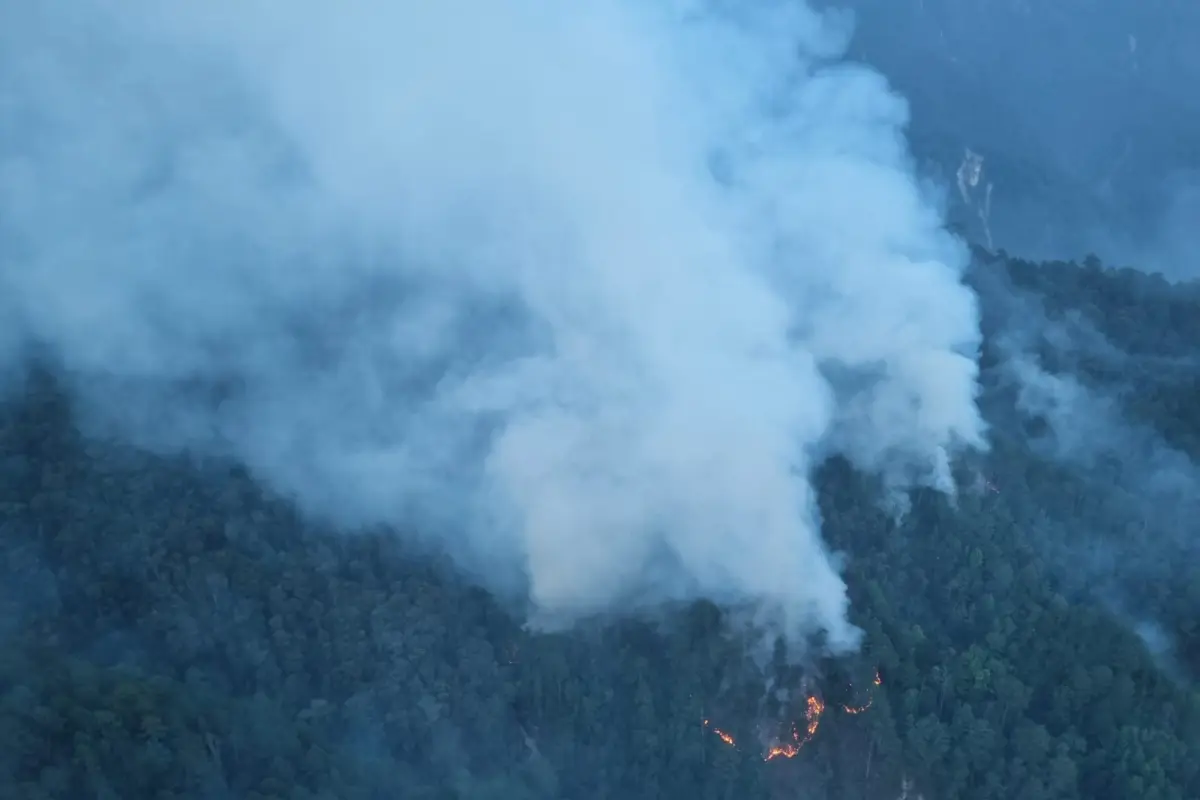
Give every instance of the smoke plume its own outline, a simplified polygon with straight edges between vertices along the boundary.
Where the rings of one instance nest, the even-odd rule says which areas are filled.
[[[0,345],[15,373],[31,346],[56,358],[91,427],[153,448],[231,454],[310,513],[350,526],[390,522],[431,536],[497,587],[519,574],[543,619],[562,624],[583,615],[696,596],[756,602],[792,637],[823,630],[833,648],[854,646],[844,585],[821,540],[810,469],[833,450],[901,487],[916,482],[948,488],[952,449],[984,444],[975,401],[979,335],[975,298],[960,280],[966,257],[915,183],[903,136],[907,107],[876,72],[839,60],[849,26],[794,3],[484,0],[174,3],[45,0],[0,11]]]

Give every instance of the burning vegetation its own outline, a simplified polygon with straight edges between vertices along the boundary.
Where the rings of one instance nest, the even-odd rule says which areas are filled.
[[[856,715],[864,712],[870,708],[874,699],[874,687],[880,686],[882,681],[877,669],[873,679],[873,686],[869,691],[865,702],[861,705],[855,706],[843,704],[842,707],[845,712],[852,715]]]
[[[805,701],[805,714],[803,727],[794,719],[788,726],[789,733],[782,737],[777,737],[768,743],[763,757],[764,761],[771,761],[778,758],[791,759],[798,755],[804,746],[814,739],[819,729],[821,718],[826,709],[826,702],[815,694],[809,694]],[[847,713],[853,715],[861,714],[870,708],[873,702],[875,689],[883,683],[877,669],[864,704],[857,706],[842,704],[842,709]],[[739,748],[734,736],[722,729],[712,726],[709,719],[703,719],[703,725],[729,747]]]

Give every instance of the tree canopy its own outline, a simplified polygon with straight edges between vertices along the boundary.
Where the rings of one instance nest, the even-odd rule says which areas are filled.
[[[971,275],[984,311],[983,404],[993,429],[993,450],[963,461],[957,498],[919,489],[902,516],[882,504],[879,485],[835,458],[818,475],[825,536],[846,558],[854,621],[866,634],[861,652],[849,658],[818,658],[803,668],[749,658],[749,645],[728,611],[705,601],[665,610],[653,619],[603,619],[554,634],[529,630],[517,609],[474,585],[444,557],[416,548],[402,530],[336,531],[304,519],[235,464],[150,454],[81,434],[68,396],[51,370],[36,369],[0,417],[0,603],[0,797],[27,798],[659,798],[954,798],[1046,800],[1181,800],[1200,797],[1200,627],[1200,576],[1192,540],[1143,517],[1128,479],[1106,482],[1100,466],[1073,466],[1038,445],[1037,421],[1016,412],[1003,340],[1033,307],[1052,325],[1065,320],[1112,346],[1108,355],[1040,334],[1031,346],[1046,368],[1116,397],[1121,417],[1190,458],[1200,438],[1200,289],[1095,262],[1036,264],[979,252]],[[1126,554],[1113,568],[1123,587],[1119,610],[1097,586],[1102,569],[1087,561],[1097,549]],[[1174,648],[1152,649],[1134,620],[1154,621]]]

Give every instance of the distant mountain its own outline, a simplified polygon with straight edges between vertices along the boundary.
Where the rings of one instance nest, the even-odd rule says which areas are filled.
[[[882,70],[911,104],[911,147],[927,170],[951,183],[967,149],[984,156],[984,182],[993,184],[991,227],[996,245],[1034,257],[1077,257],[1094,250],[1107,259],[1147,261],[1147,252],[1165,247],[1194,186],[1200,185],[1200,94],[1193,89],[1200,81],[1200,54],[1193,45],[1200,35],[1200,4],[1172,1],[1092,0],[1034,3],[1027,0],[839,0],[821,5],[852,8],[856,19],[850,53]]]

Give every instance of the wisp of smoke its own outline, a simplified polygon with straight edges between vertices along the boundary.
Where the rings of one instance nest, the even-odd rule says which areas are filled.
[[[1017,526],[1040,551],[1062,590],[1096,603],[1137,635],[1164,669],[1178,677],[1184,672],[1174,656],[1175,635],[1191,630],[1187,588],[1195,583],[1198,546],[1194,522],[1200,511],[1200,469],[1188,451],[1137,404],[1139,399],[1170,403],[1173,393],[1190,385],[1197,371],[1194,355],[1177,341],[1156,341],[1150,354],[1109,336],[1082,312],[1051,313],[1052,302],[1015,287],[997,263],[973,278],[990,316],[985,325],[995,363],[991,377],[1002,390],[989,402],[998,430],[1008,430],[1013,442],[1028,455],[997,461],[997,468],[1013,467],[1009,480],[1027,479],[1023,497],[1011,506],[1019,516]]]
[[[0,343],[14,368],[29,345],[54,354],[90,425],[150,447],[229,453],[309,512],[349,525],[410,522],[498,584],[520,573],[543,620],[563,624],[584,615],[697,596],[758,603],[793,641],[820,629],[833,649],[855,645],[844,585],[822,543],[809,471],[833,450],[900,487],[918,482],[950,489],[948,461],[954,447],[984,445],[975,401],[979,336],[975,298],[960,280],[966,257],[915,183],[903,137],[907,108],[876,72],[838,60],[849,28],[798,3],[475,0],[316,3],[43,1],[0,10]]]

